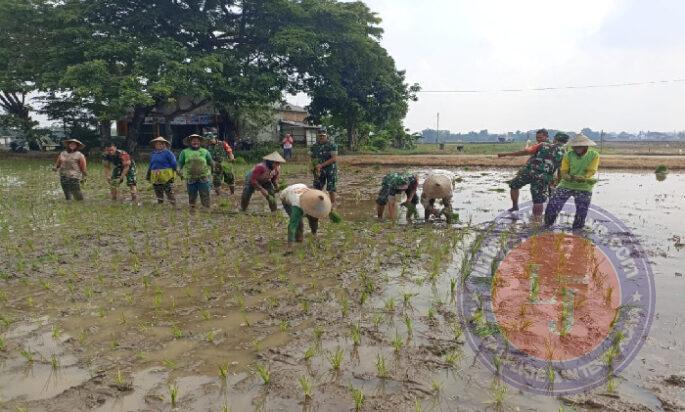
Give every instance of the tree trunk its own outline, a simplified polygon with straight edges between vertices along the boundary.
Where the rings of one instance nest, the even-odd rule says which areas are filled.
[[[136,152],[138,145],[138,141],[141,129],[145,119],[148,110],[143,107],[135,107],[133,113],[129,128],[127,134],[126,139],[126,143],[127,149],[131,155]]]
[[[349,122],[346,128],[347,130],[347,147],[349,151],[354,151],[357,149],[358,137],[358,131],[355,124],[353,122]]]
[[[100,142],[101,146],[104,146],[106,142],[107,143],[111,141],[111,121],[107,120],[103,120],[99,122],[99,130]]]

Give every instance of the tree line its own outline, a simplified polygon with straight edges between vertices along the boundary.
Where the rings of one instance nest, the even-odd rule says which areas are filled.
[[[383,32],[380,18],[362,2],[343,2],[330,0],[0,0],[0,91],[1,125],[21,128],[29,137],[36,125],[33,114],[38,111],[64,124],[70,132],[96,131],[101,141],[109,140],[111,122],[127,116],[130,122],[126,137],[128,149],[135,152],[141,128],[147,116],[159,114],[164,107],[175,107],[172,113],[164,112],[169,120],[207,104],[212,105],[225,121],[228,133],[238,134],[238,119],[247,113],[268,107],[283,99],[284,94],[307,93],[312,100],[309,109],[312,121],[326,124],[344,132],[348,149],[355,149],[372,135],[388,134],[393,141],[403,141],[402,134],[407,135],[402,123],[411,100],[416,99],[417,85],[409,85],[392,58],[380,44]],[[183,96],[191,97],[191,101],[180,104]]]

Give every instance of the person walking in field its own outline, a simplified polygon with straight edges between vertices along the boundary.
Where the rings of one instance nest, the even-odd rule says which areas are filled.
[[[408,172],[393,172],[388,174],[383,178],[381,190],[376,201],[377,207],[377,215],[379,220],[383,219],[384,212],[387,204],[388,210],[388,215],[391,220],[397,219],[396,202],[396,196],[404,192],[407,197],[406,201],[401,205],[408,208],[407,220],[411,220],[412,216],[416,215],[416,205],[420,202],[417,193],[419,179],[416,175]]]
[[[255,191],[260,192],[267,201],[272,212],[277,212],[277,207],[275,194],[278,190],[278,182],[280,174],[280,166],[286,162],[278,152],[274,152],[263,158],[263,162],[256,165],[251,171],[246,174],[244,187],[241,198],[241,211],[246,211],[249,205],[251,198]]]
[[[317,235],[319,220],[327,217],[331,213],[332,205],[331,201],[328,195],[322,191],[308,188],[305,184],[295,184],[287,187],[279,193],[279,197],[285,210],[289,217],[288,232],[288,241],[290,244],[294,242],[302,243],[304,239],[304,228],[303,219],[306,215],[310,229],[313,235]]]
[[[290,161],[292,159],[293,155],[293,150],[294,140],[291,134],[287,133],[289,134],[286,134],[282,142],[284,154],[284,158],[286,161]]]
[[[177,166],[177,160],[174,154],[169,150],[171,143],[162,137],[158,137],[150,141],[154,149],[150,158],[150,163],[146,175],[146,179],[152,183],[158,204],[163,204],[165,195],[170,204],[175,205],[176,201],[174,191],[174,182]]]
[[[423,189],[420,200],[425,212],[425,221],[428,222],[432,216],[438,218],[444,215],[448,224],[452,224],[454,213],[453,215],[452,201],[455,175],[449,171],[439,170],[434,170],[429,175],[424,182]],[[436,204],[437,200],[441,200],[442,208],[438,208]]]
[[[583,229],[591,201],[593,189],[597,181],[594,177],[597,173],[600,161],[600,154],[592,148],[597,144],[585,135],[579,134],[568,142],[572,149],[565,154],[562,161],[560,171],[561,180],[550,200],[545,211],[545,224],[550,227],[554,224],[559,214],[570,197],[574,198],[576,210],[572,229],[577,230]]]
[[[512,207],[509,211],[514,212],[519,210],[519,201],[520,189],[529,184],[533,202],[533,216],[537,218],[542,216],[550,187],[554,184],[555,176],[561,164],[564,153],[564,146],[570,137],[564,133],[556,133],[553,143],[547,142],[547,131],[543,129],[536,134],[538,143],[518,152],[504,153],[498,154],[498,157],[525,156],[530,156],[525,166],[521,168],[513,179],[509,181],[511,192]]]
[[[126,179],[126,186],[129,187],[132,202],[136,202],[138,197],[137,190],[137,173],[135,161],[131,157],[126,151],[119,150],[114,142],[106,144],[103,158],[104,172],[105,178],[110,186],[111,200],[116,201],[118,197],[118,189]]]
[[[318,190],[323,190],[325,187],[334,208],[336,200],[338,174],[337,169],[337,161],[338,149],[337,145],[331,142],[325,132],[319,132],[317,142],[311,147],[310,152],[312,161],[314,178],[313,187]]]
[[[213,166],[213,160],[209,151],[201,146],[204,141],[204,137],[194,134],[184,138],[184,144],[188,147],[181,152],[178,159],[178,169],[186,183],[191,211],[195,210],[199,195],[202,206],[206,209],[209,209],[211,205],[210,194],[210,183],[211,173]]]
[[[87,162],[85,156],[80,152],[86,146],[78,140],[74,139],[68,139],[63,142],[65,150],[61,152],[57,159],[53,170],[59,172],[61,187],[67,201],[74,199],[82,202],[84,198],[81,189],[81,183],[84,182],[87,175]]]
[[[214,134],[208,133],[206,137],[209,141],[208,149],[214,162],[212,174],[213,178],[212,183],[216,195],[220,197],[222,184],[225,182],[228,185],[231,196],[235,193],[235,178],[231,164],[235,159],[232,148],[226,141],[218,139]]]

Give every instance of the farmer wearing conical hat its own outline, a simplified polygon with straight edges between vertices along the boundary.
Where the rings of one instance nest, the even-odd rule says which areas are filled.
[[[442,215],[445,216],[448,224],[452,223],[453,218],[452,201],[454,186],[455,175],[451,172],[443,170],[434,170],[429,175],[424,182],[423,189],[420,200],[425,212],[425,220],[427,223],[432,215],[438,218]],[[436,201],[439,199],[442,203],[442,208],[437,208]]]
[[[303,216],[307,217],[312,234],[317,235],[319,219],[329,216],[332,205],[329,196],[320,190],[310,189],[305,184],[296,184],[286,187],[279,195],[284,209],[289,216],[288,235],[288,243],[296,242],[300,243],[304,240]]]
[[[331,201],[334,206],[336,197],[338,173],[337,172],[337,164],[338,146],[330,141],[328,135],[323,131],[318,134],[317,142],[310,148],[314,178],[313,186],[318,190],[326,189],[330,196]]]
[[[396,195],[406,192],[407,200],[401,205],[408,208],[407,219],[410,220],[412,216],[416,214],[416,205],[420,202],[416,193],[418,188],[418,177],[414,174],[407,172],[391,172],[383,178],[381,190],[376,201],[377,205],[377,213],[378,219],[382,219],[386,205],[388,206],[388,214],[390,219],[394,220],[397,216],[395,204]]]
[[[204,137],[194,134],[184,138],[184,144],[188,147],[181,152],[178,159],[178,170],[183,173],[182,176],[186,181],[191,211],[195,209],[199,194],[202,206],[208,209],[210,206],[210,184],[211,172],[213,165],[213,160],[209,151],[201,146],[204,141]]]
[[[564,153],[564,146],[570,137],[564,133],[556,133],[553,143],[547,142],[547,131],[543,129],[537,133],[538,143],[518,152],[504,153],[498,154],[498,157],[530,156],[525,166],[521,168],[513,179],[509,181],[511,192],[512,207],[509,211],[514,212],[519,210],[519,195],[520,189],[529,184],[533,202],[533,215],[538,218],[542,216],[548,193],[561,164]]]
[[[598,170],[600,159],[599,153],[591,148],[597,144],[585,135],[579,134],[567,143],[573,148],[565,154],[562,161],[560,170],[561,180],[547,206],[545,213],[545,224],[549,226],[554,224],[559,214],[570,197],[574,198],[576,210],[573,225],[574,230],[583,229],[591,201],[593,188],[597,181],[594,177]]]
[[[78,140],[74,139],[68,139],[63,142],[65,150],[61,152],[57,159],[53,170],[59,172],[61,186],[67,201],[73,198],[78,201],[83,201],[83,195],[81,189],[81,183],[84,182],[87,175],[87,165],[86,158],[80,151],[86,146]]]
[[[117,200],[118,194],[118,189],[125,179],[130,191],[132,203],[137,200],[137,178],[136,163],[126,151],[119,150],[114,142],[109,142],[105,147],[103,158],[104,171],[105,177],[109,184],[111,197],[113,201]]]
[[[175,205],[174,180],[177,167],[177,160],[174,154],[169,150],[171,143],[162,137],[158,137],[150,141],[154,149],[151,154],[149,166],[146,175],[146,179],[152,183],[158,204],[164,203],[164,198],[165,194],[170,204]]]
[[[278,152],[274,152],[269,155],[263,157],[263,161],[255,166],[251,171],[246,174],[244,187],[241,198],[241,210],[246,211],[252,196],[255,191],[260,192],[266,199],[272,212],[277,212],[277,207],[275,194],[278,190],[278,181],[280,174],[280,165],[286,162]]]
[[[235,193],[235,177],[231,166],[229,162],[233,162],[235,159],[231,146],[226,142],[221,140],[212,133],[207,133],[205,137],[209,140],[208,149],[214,161],[214,166],[212,172],[213,180],[212,185],[217,196],[221,196],[221,187],[224,182],[228,185],[231,195]]]

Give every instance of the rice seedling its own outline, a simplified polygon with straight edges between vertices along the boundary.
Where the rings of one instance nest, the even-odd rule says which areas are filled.
[[[412,337],[413,335],[413,322],[411,318],[407,315],[404,316],[404,320],[405,326],[407,331],[408,339]]]
[[[361,328],[359,323],[358,323],[351,325],[351,338],[354,346],[359,346],[361,343]]]
[[[304,360],[308,362],[309,361],[315,356],[317,352],[316,347],[312,346],[309,346],[305,351],[303,357],[304,355]]]
[[[176,408],[179,394],[177,385],[173,384],[168,386],[169,393],[171,404],[173,408]]]
[[[341,348],[339,347],[338,347],[335,352],[328,354],[328,359],[331,366],[331,369],[335,371],[339,371],[340,369],[344,354]]]
[[[207,342],[212,343],[213,343],[216,337],[216,331],[212,330],[211,330],[207,332],[206,337]]]
[[[352,387],[350,388],[354,403],[354,409],[356,412],[360,411],[364,404],[365,400],[365,396],[362,390],[358,388]]]
[[[220,365],[218,368],[219,370],[219,375],[224,381],[228,378],[229,366],[227,363],[225,366]]]
[[[183,332],[178,326],[179,325],[176,325],[172,326],[172,334],[175,339],[181,339],[184,337],[184,333]]]
[[[316,327],[315,325],[313,332],[314,338],[318,345],[319,344],[320,344],[324,331],[318,324]]]
[[[396,306],[395,304],[395,300],[393,297],[389,297],[389,298],[385,300],[384,305],[384,310],[388,313],[394,313],[395,311]]]
[[[302,390],[305,401],[306,401],[310,400],[313,396],[313,386],[311,380],[306,376],[301,376],[298,380],[298,382]]]
[[[431,391],[435,394],[439,394],[442,390],[442,382],[439,381],[434,379],[431,383]]]
[[[546,366],[545,371],[546,377],[548,384],[550,387],[554,385],[555,380],[556,376],[556,372],[551,362]]]
[[[230,412],[230,409],[228,405],[226,404],[225,403],[222,407],[221,412]]]
[[[269,369],[266,366],[259,364],[255,367],[257,373],[261,379],[264,385],[269,385],[271,381],[271,377]]]
[[[429,321],[434,321],[436,316],[436,310],[432,303],[428,310],[427,315]]]
[[[463,358],[463,353],[459,351],[455,350],[454,350],[452,351],[451,351],[446,354],[444,359],[445,363],[452,367],[456,366]]]
[[[387,367],[385,363],[385,360],[382,354],[378,354],[376,359],[375,366],[376,366],[377,376],[382,379],[388,378],[389,374]]]
[[[618,385],[619,383],[617,379],[612,375],[609,375],[607,379],[606,388],[607,393],[614,394],[617,392]]]
[[[52,338],[56,340],[60,338],[62,334],[62,330],[56,325],[53,325],[52,328],[52,332],[51,334]]]
[[[491,403],[496,409],[500,410],[503,408],[506,395],[508,390],[507,386],[503,383],[498,381],[494,381],[492,385],[490,391]]]
[[[171,370],[176,369],[177,365],[177,364],[174,360],[168,359],[164,359],[162,362],[163,366]]]
[[[120,386],[124,385],[125,381],[123,374],[121,371],[122,370],[117,369],[117,371],[115,375],[115,382],[117,386]]]
[[[286,333],[290,326],[289,321],[285,320],[281,320],[279,325],[279,329],[283,332]]]
[[[26,362],[29,364],[33,364],[34,360],[34,356],[30,349],[22,349],[20,352],[21,356],[25,358]]]
[[[51,361],[50,361],[52,369],[55,370],[59,369],[60,365],[59,360],[55,354],[52,354],[51,357]]]
[[[0,338],[0,351],[5,351],[7,347],[7,344],[5,340],[1,335]]]
[[[210,320],[211,318],[211,313],[207,310],[202,310],[201,313],[202,318],[205,320]]]
[[[396,354],[399,354],[404,345],[403,339],[401,337],[398,332],[399,331],[396,331],[395,336],[391,343],[393,347]]]

